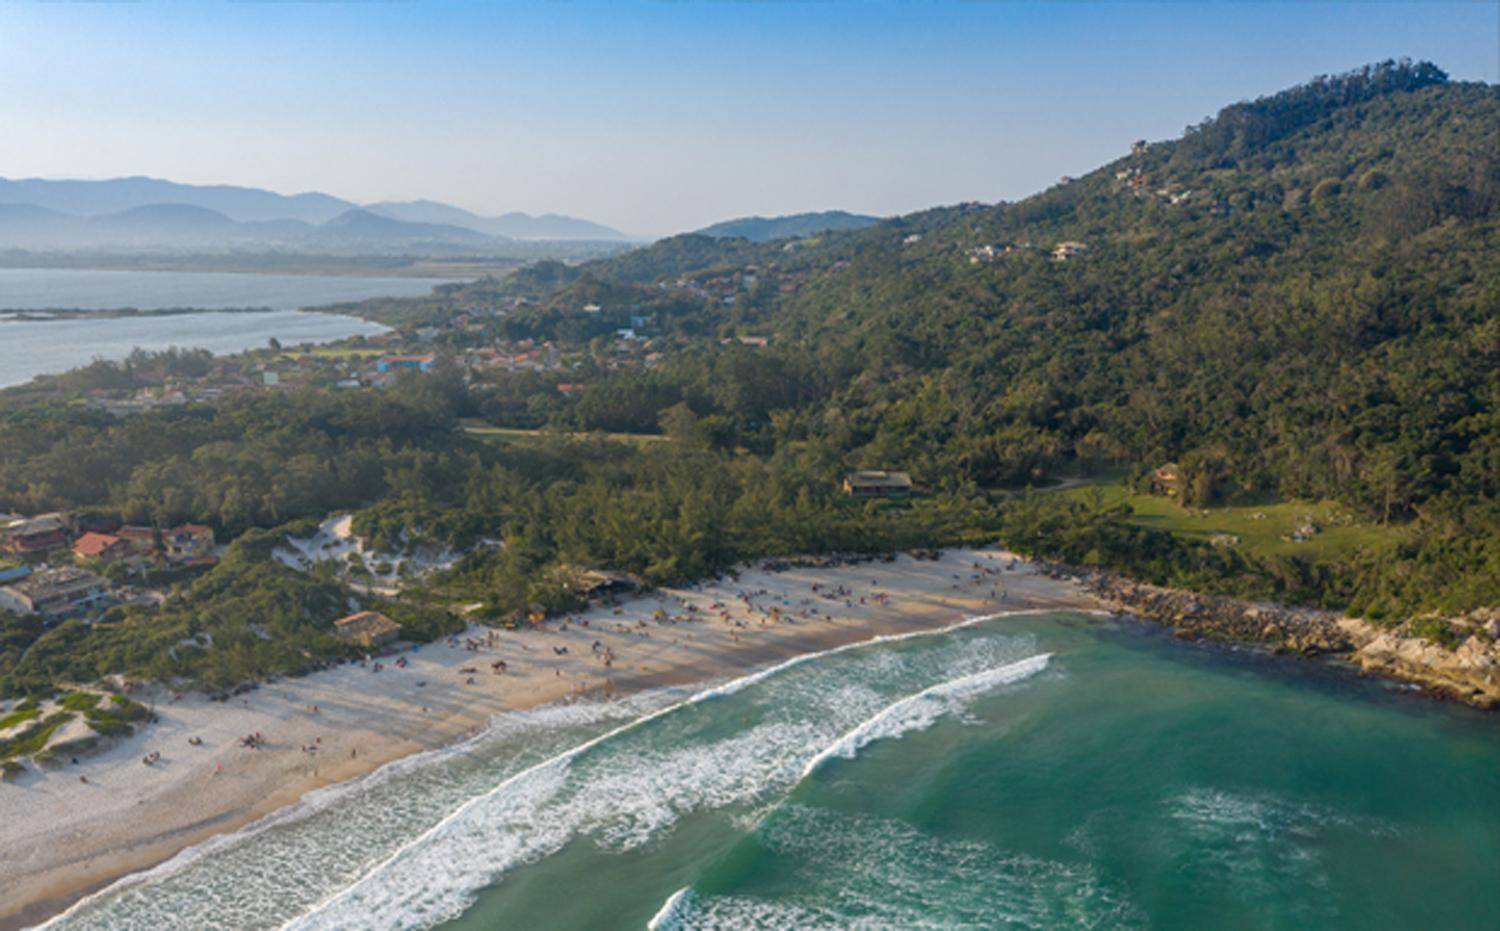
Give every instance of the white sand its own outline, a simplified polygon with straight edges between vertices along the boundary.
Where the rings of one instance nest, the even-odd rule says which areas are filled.
[[[728,678],[797,654],[883,634],[947,624],[965,615],[1040,607],[1087,607],[1093,603],[1074,583],[1050,579],[1009,554],[992,551],[952,551],[936,562],[901,557],[893,562],[779,572],[749,571],[734,579],[631,599],[616,609],[598,606],[565,625],[550,621],[543,629],[496,633],[494,645],[474,653],[442,642],[406,653],[407,669],[396,668],[389,656],[381,673],[355,663],[298,679],[284,679],[220,704],[195,695],[176,702],[164,691],[132,696],[153,703],[159,722],[80,764],[29,774],[0,792],[0,929],[37,921],[105,882],[153,865],[214,834],[229,831],[293,802],[314,788],[369,772],[385,762],[459,739],[483,726],[492,715],[585,694],[598,697],[647,687]],[[266,741],[260,750],[242,748],[238,740],[259,731]],[[849,599],[825,597],[839,585],[853,591]],[[485,638],[489,628],[472,628],[464,637]],[[161,761],[147,766],[141,758],[159,750]],[[509,666],[502,675],[490,671],[496,659]],[[975,581],[975,563],[993,571]],[[738,594],[757,593],[748,608]],[[605,649],[614,652],[611,667],[602,662]],[[1005,599],[989,597],[997,586]],[[779,607],[783,620],[767,615]]]

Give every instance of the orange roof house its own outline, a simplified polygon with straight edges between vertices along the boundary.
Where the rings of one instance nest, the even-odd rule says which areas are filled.
[[[115,559],[128,555],[131,546],[128,542],[115,535],[92,532],[87,532],[73,543],[72,551],[76,557],[87,559]]]

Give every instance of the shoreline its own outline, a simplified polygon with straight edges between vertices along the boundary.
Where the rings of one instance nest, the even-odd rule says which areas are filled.
[[[1452,650],[1394,628],[1380,628],[1366,620],[1324,610],[1253,602],[1136,582],[1104,572],[1086,576],[1088,590],[1113,611],[1158,624],[1184,640],[1211,639],[1314,660],[1420,689],[1428,697],[1458,702],[1480,710],[1500,709],[1500,640],[1473,632]]]
[[[1049,611],[1104,611],[1138,620],[1176,638],[1320,660],[1322,668],[1421,687],[1421,695],[1493,708],[1450,675],[1386,658],[1413,652],[1407,638],[1328,612],[1252,603],[1147,585],[1032,560],[1005,550],[954,550],[932,559],[770,561],[732,576],[637,596],[519,631],[472,626],[458,637],[477,641],[473,650],[446,641],[406,650],[404,670],[388,655],[379,674],[364,664],[349,664],[296,679],[273,680],[220,704],[196,695],[175,703],[163,688],[131,696],[154,704],[159,721],[92,757],[0,786],[0,819],[9,835],[0,847],[0,884],[9,892],[0,912],[0,931],[41,924],[125,878],[161,867],[183,852],[281,816],[297,817],[296,807],[313,792],[361,779],[400,759],[453,747],[482,734],[498,716],[576,700],[608,700],[654,689],[721,684],[792,659],[885,636],[938,631],[966,618]],[[236,747],[240,736],[264,730],[263,750]],[[142,765],[140,757],[155,748],[165,749],[160,768]],[[204,747],[183,749],[188,735],[204,737]],[[1500,684],[1495,666],[1482,666],[1489,682]],[[488,668],[498,658],[508,665],[501,675]],[[612,654],[607,667],[594,643]]]
[[[302,677],[275,681],[219,704],[194,695],[175,702],[163,689],[132,696],[154,704],[158,721],[96,755],[46,771],[31,770],[14,784],[0,785],[0,823],[6,824],[6,843],[0,847],[0,885],[7,889],[0,931],[42,923],[125,877],[158,867],[183,851],[289,810],[313,791],[366,776],[395,760],[457,744],[482,732],[496,715],[581,698],[611,698],[651,689],[727,681],[796,657],[892,634],[938,629],[970,616],[1056,610],[1093,610],[1100,604],[1073,578],[1053,578],[1039,565],[1002,550],[952,550],[931,561],[904,556],[887,561],[746,569],[741,575],[631,598],[616,607],[603,605],[533,630],[503,631],[472,627],[461,636],[486,643],[477,649],[437,642],[403,653],[407,668],[351,664]],[[262,731],[262,750],[239,747],[240,737]],[[144,765],[140,757],[155,749],[163,753],[158,765]],[[508,665],[502,674],[489,669],[500,658]],[[188,737],[201,737],[203,746],[188,746]]]

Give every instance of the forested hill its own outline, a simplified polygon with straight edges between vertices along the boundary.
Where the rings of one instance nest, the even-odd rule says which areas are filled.
[[[1068,460],[1123,460],[1141,467],[1179,458],[1200,491],[1238,487],[1344,499],[1385,517],[1407,516],[1436,497],[1489,501],[1500,489],[1500,439],[1495,408],[1500,347],[1500,155],[1500,95],[1493,86],[1451,83],[1431,65],[1386,64],[1228,108],[1175,141],[1158,143],[1017,204],[944,208],[814,240],[760,245],[683,236],[582,268],[588,281],[658,283],[755,267],[759,280],[732,303],[710,302],[692,325],[775,335],[767,352],[788,377],[784,395],[745,409],[700,410],[762,422],[778,408],[783,430],[832,438],[868,463],[907,465],[927,481],[1013,482]]]
[[[1472,572],[1500,526],[1500,138],[1500,92],[1492,85],[1452,82],[1432,64],[1384,63],[1227,108],[1175,140],[1135,146],[1109,165],[1014,204],[947,206],[854,231],[765,244],[687,236],[580,267],[583,281],[635,288],[637,311],[657,309],[656,323],[681,335],[770,335],[766,348],[700,348],[652,376],[645,392],[634,375],[596,384],[575,405],[579,425],[641,429],[654,419],[641,399],[686,403],[727,437],[755,448],[814,438],[835,445],[855,465],[908,468],[924,485],[1006,485],[1101,464],[1125,465],[1137,477],[1168,460],[1181,463],[1189,503],[1289,496],[1338,499],[1368,519],[1421,522],[1429,544]],[[528,325],[548,336],[572,306],[566,287]],[[684,313],[682,299],[713,295]]]

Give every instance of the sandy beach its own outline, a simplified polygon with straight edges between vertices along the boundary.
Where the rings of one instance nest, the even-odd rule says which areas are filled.
[[[497,714],[575,698],[605,700],[645,688],[727,680],[792,656],[874,637],[950,624],[966,616],[1045,608],[1094,608],[1095,601],[1072,581],[1051,578],[1034,565],[1000,550],[953,550],[932,561],[912,558],[813,568],[755,569],[689,589],[662,590],[516,632],[475,626],[454,639],[379,658],[380,663],[352,664],[295,679],[281,679],[224,702],[159,690],[131,695],[152,705],[158,721],[101,753],[55,769],[31,770],[14,784],[0,785],[0,889],[0,930],[37,924],[124,875],[149,868],[217,834],[234,831],[293,803],[314,789],[367,774],[388,762],[472,736]],[[241,745],[244,737],[260,734],[258,749]],[[141,762],[151,752],[161,753],[154,765]]]

